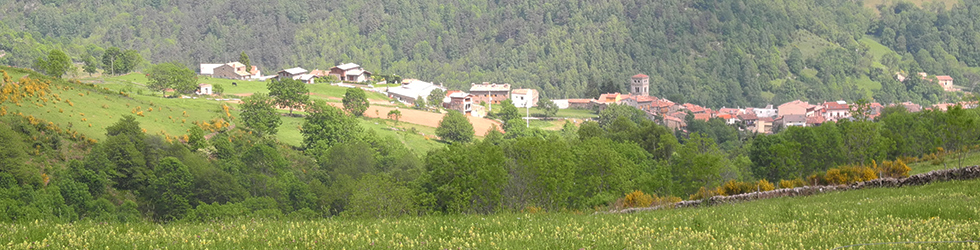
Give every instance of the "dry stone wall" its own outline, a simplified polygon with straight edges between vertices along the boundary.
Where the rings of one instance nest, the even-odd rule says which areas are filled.
[[[867,188],[915,186],[920,185],[924,185],[932,182],[956,180],[967,180],[980,178],[980,166],[971,166],[957,169],[937,170],[926,173],[914,175],[904,178],[881,178],[873,180],[844,185],[810,186],[780,189],[770,191],[756,192],[727,196],[714,196],[706,199],[682,201],[677,203],[652,207],[632,208],[608,211],[610,213],[630,213],[671,208],[693,207],[773,198],[779,197],[798,196],[803,196],[838,191],[855,190]]]

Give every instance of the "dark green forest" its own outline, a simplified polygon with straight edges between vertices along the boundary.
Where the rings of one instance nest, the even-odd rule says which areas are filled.
[[[136,68],[146,68],[149,63],[177,62],[192,66],[201,63],[234,61],[243,51],[268,74],[284,67],[327,68],[341,62],[356,62],[369,70],[444,83],[451,88],[467,89],[470,82],[504,82],[542,90],[543,95],[552,99],[596,96],[601,86],[615,83],[604,91],[622,90],[628,76],[638,73],[651,74],[651,95],[708,106],[758,106],[798,99],[813,101],[872,99],[884,103],[910,101],[925,104],[953,101],[958,97],[946,95],[933,84],[916,79],[903,83],[894,80],[894,72],[927,72],[932,75],[951,75],[959,86],[970,87],[979,80],[976,67],[980,66],[980,0],[966,0],[954,7],[928,4],[921,8],[904,3],[872,9],[863,7],[861,1],[841,0],[771,1],[763,0],[569,1],[402,1],[379,0],[357,1],[237,1],[223,0],[200,2],[154,0],[83,1],[77,0],[9,1],[0,1],[0,49],[7,52],[0,63],[27,68],[53,48],[68,52],[75,62],[101,57],[112,47],[138,52],[144,60]],[[860,39],[875,39],[893,50],[879,56]]]

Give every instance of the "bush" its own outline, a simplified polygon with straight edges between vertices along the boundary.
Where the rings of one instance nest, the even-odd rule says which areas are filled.
[[[756,191],[770,191],[775,189],[775,187],[772,183],[768,181],[763,179],[764,180],[759,180],[756,184]]]
[[[894,161],[884,161],[876,170],[881,173],[882,177],[901,178],[908,177],[911,170],[901,158]]]
[[[798,179],[788,180],[780,180],[779,183],[779,187],[782,188],[789,188],[802,187],[807,185],[807,182],[800,178],[796,178]]]
[[[716,190],[714,189],[710,189],[703,187],[701,187],[697,193],[690,195],[689,200],[699,200],[709,198],[714,196],[717,195]]]
[[[840,185],[877,179],[877,175],[875,169],[862,166],[844,166],[835,168],[828,170],[825,177],[825,181],[829,184],[835,184]]]
[[[720,195],[727,196],[741,194],[755,191],[756,190],[755,186],[749,183],[741,182],[733,180],[730,180],[720,187],[719,187],[716,193]]]
[[[626,194],[623,200],[623,207],[647,207],[651,205],[654,201],[653,197],[647,194],[644,194],[641,190],[636,190],[631,193]]]

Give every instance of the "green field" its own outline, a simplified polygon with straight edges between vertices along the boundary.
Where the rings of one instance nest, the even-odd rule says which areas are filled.
[[[947,168],[959,168],[959,160],[956,155],[952,155],[946,157],[946,165],[942,164],[942,163],[934,165],[931,161],[926,161],[909,164],[907,165],[911,168],[910,175],[925,173],[935,170],[939,170]],[[969,153],[964,157],[962,162],[962,166],[971,166],[980,165],[980,152],[972,152],[974,153]]]
[[[11,104],[4,104],[10,113],[21,113],[25,116],[33,116],[56,124],[63,129],[69,128],[89,137],[100,141],[105,138],[105,128],[115,123],[124,115],[133,115],[148,134],[178,136],[187,134],[194,122],[202,122],[227,115],[222,111],[221,105],[228,105],[232,116],[237,118],[240,114],[235,103],[201,98],[162,98],[159,92],[152,92],[145,87],[146,77],[141,74],[134,73],[115,77],[83,79],[84,82],[96,84],[96,87],[58,82],[52,83],[52,91],[47,102],[25,102],[18,106]],[[372,130],[380,136],[393,136],[419,155],[423,155],[431,149],[445,147],[443,143],[428,139],[421,135],[405,131],[394,131],[379,121],[362,120],[361,125],[367,130]],[[302,123],[302,118],[284,116],[276,138],[287,144],[297,146],[302,145],[302,136],[298,129]],[[232,80],[208,78],[201,81],[212,84],[228,84],[224,89],[238,91],[232,93],[268,92],[264,82],[237,81],[238,87],[230,87]],[[326,99],[330,101],[339,102],[347,88],[322,84],[308,85],[314,94],[312,99]],[[434,135],[435,128],[403,123],[398,126],[405,130],[415,127],[417,132]],[[369,98],[373,100],[386,100],[382,94],[367,92]],[[27,75],[10,68],[0,67],[11,75]],[[129,96],[120,95],[120,90]],[[143,116],[139,116],[137,112],[142,112]],[[288,113],[282,109],[280,113]]]
[[[909,248],[946,249],[980,249],[980,204],[980,180],[937,183],[922,186],[885,189],[868,189],[803,197],[792,197],[699,208],[688,208],[624,214],[556,213],[434,216],[410,217],[399,219],[370,219],[360,220],[341,218],[293,221],[289,220],[241,219],[206,223],[175,222],[167,224],[135,223],[128,224],[84,222],[53,224],[44,222],[1,224],[0,240],[9,249],[47,248],[62,249],[98,248],[155,249],[159,248],[202,249],[272,248],[287,249],[360,249],[365,248],[488,249],[827,249],[849,245],[893,242],[898,244],[866,246],[853,249],[905,249]],[[922,243],[935,241],[975,241],[971,243]]]

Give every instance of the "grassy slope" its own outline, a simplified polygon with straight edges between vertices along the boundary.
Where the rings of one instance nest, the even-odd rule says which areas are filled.
[[[162,98],[159,92],[152,92],[144,87],[146,76],[139,74],[103,78],[84,79],[85,82],[96,83],[98,88],[108,88],[114,92],[110,94],[98,93],[95,88],[72,84],[54,83],[51,87],[60,87],[53,90],[52,94],[56,94],[63,99],[56,103],[54,97],[42,106],[24,102],[20,107],[6,103],[9,112],[19,112],[25,115],[31,115],[57,124],[63,128],[71,128],[100,141],[105,138],[105,127],[111,126],[123,115],[134,115],[148,134],[185,135],[194,121],[204,121],[223,116],[220,106],[226,104],[232,107],[231,115],[238,118],[237,104],[200,98],[194,99]],[[431,140],[427,140],[420,135],[407,132],[397,132],[362,119],[362,127],[375,130],[379,135],[394,137],[419,154],[423,154],[429,150],[445,146],[444,144]],[[297,129],[302,120],[298,118],[285,117],[278,136],[281,141],[291,145],[301,145],[302,137]],[[201,81],[213,84],[227,84],[226,90],[232,89],[242,94],[250,91],[267,92],[264,82],[253,82],[237,81],[239,86],[231,87],[231,80],[210,78]],[[347,88],[325,85],[309,85],[312,93],[322,93],[322,95],[314,95],[313,99],[339,99],[343,94]],[[368,92],[368,97],[375,100],[383,100],[383,96],[377,93]],[[421,128],[417,129],[428,134],[434,133],[434,128]],[[133,111],[136,107],[143,111],[143,117],[136,116]],[[118,95],[119,90],[129,93],[129,97]],[[147,111],[152,106],[154,111]],[[69,105],[68,100],[74,105]]]
[[[44,223],[3,224],[6,234],[0,234],[0,242],[11,242],[10,249],[26,248],[32,242],[57,248],[107,247],[112,248],[319,248],[324,249],[355,248],[411,248],[440,249],[450,248],[565,249],[824,249],[853,244],[889,242],[978,240],[980,227],[980,180],[937,183],[923,186],[888,189],[869,189],[804,197],[790,197],[709,207],[654,211],[634,214],[585,214],[563,213],[436,216],[363,220],[339,218],[292,222],[253,220],[238,220],[208,223],[134,224],[102,224],[89,222],[55,225]],[[890,249],[898,247],[978,248],[980,243],[949,243],[885,245],[869,247],[873,249]]]
[[[911,168],[910,175],[925,173],[935,170],[939,170],[947,168],[956,168],[960,167],[960,163],[957,155],[947,156],[946,165],[942,164],[934,165],[929,161],[919,162],[907,165]],[[962,162],[962,166],[969,166],[980,165],[980,152],[972,152],[974,153],[969,153],[963,158]]]

